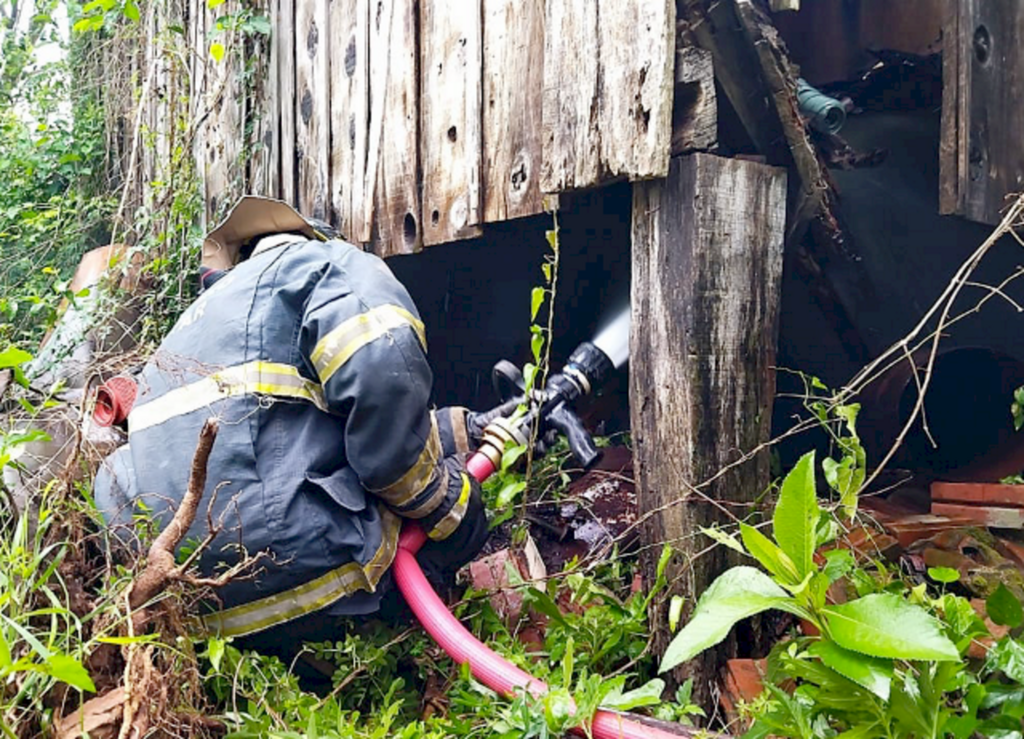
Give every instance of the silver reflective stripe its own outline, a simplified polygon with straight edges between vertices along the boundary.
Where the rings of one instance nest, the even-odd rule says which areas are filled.
[[[155,399],[134,408],[129,415],[128,423],[130,432],[137,432],[160,424],[170,419],[207,407],[220,400],[250,394],[257,394],[309,401],[322,410],[327,410],[320,385],[300,376],[297,368],[284,364],[261,361],[255,361],[217,371],[202,379],[170,391]]]
[[[467,511],[471,490],[471,485],[466,473],[461,473],[462,485],[459,497],[451,509],[428,533],[428,537],[433,540],[444,540],[453,533],[461,523]]]
[[[326,385],[329,379],[362,347],[400,327],[410,327],[415,332],[422,346],[426,350],[425,328],[422,322],[406,309],[395,305],[382,305],[370,309],[343,322],[324,336],[315,346],[310,358],[322,383]]]
[[[222,637],[248,635],[290,621],[326,607],[359,590],[374,592],[381,577],[393,561],[396,552],[400,522],[396,515],[381,506],[382,526],[382,541],[373,558],[365,565],[349,562],[315,579],[287,591],[203,617],[201,622],[207,631]]]

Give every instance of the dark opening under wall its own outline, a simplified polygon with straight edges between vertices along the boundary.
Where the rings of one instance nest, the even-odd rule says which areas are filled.
[[[507,358],[521,366],[530,359],[530,298],[532,287],[544,284],[541,265],[548,248],[544,233],[554,225],[551,215],[543,215],[488,226],[482,238],[432,247],[418,254],[392,258],[387,263],[409,290],[426,325],[430,359],[434,372],[434,399],[438,405],[460,404],[482,411],[498,402],[491,386],[491,369],[497,360]],[[602,323],[628,304],[631,259],[630,234],[632,198],[630,185],[625,183],[563,198],[559,213],[561,266],[559,270],[553,332],[552,365],[556,370],[580,342],[591,339]],[[625,368],[616,373],[597,397],[585,400],[580,410],[592,426],[609,433],[628,428],[628,380]],[[537,322],[547,321],[542,311]]]

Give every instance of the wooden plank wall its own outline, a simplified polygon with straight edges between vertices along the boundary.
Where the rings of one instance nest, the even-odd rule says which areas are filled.
[[[1024,53],[1019,42],[1024,26],[1024,5],[993,0],[949,0],[943,73],[942,134],[940,144],[940,210],[944,213],[954,213],[975,221],[995,225],[1001,221],[1014,195],[1024,189],[1024,145],[1019,134],[1024,126],[1024,112],[1019,103],[1019,92],[1024,86]]]
[[[272,36],[245,40],[240,33],[217,30],[217,18],[238,11],[240,0],[229,0],[211,11],[206,0],[189,0],[187,37],[192,50],[192,120],[202,120],[192,144],[209,222],[218,219],[242,192],[265,194],[293,203],[305,214],[331,221],[345,237],[386,256],[418,251],[421,247],[481,235],[483,224],[542,213],[546,194],[593,187],[614,180],[665,177],[670,157],[675,76],[675,2],[669,0],[265,0]],[[212,59],[209,49],[213,36],[227,47],[223,60]],[[164,126],[168,117],[154,106],[152,127]],[[166,155],[166,141],[151,157]]]

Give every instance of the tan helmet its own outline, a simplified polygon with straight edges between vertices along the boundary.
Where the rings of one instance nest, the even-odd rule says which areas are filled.
[[[247,195],[242,197],[220,224],[205,236],[202,253],[202,266],[214,270],[230,269],[242,260],[242,248],[256,237],[278,233],[300,233],[311,239],[323,240],[325,236],[292,207],[283,201],[267,197]]]

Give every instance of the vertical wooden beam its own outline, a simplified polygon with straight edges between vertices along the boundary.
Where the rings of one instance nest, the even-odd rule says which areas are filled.
[[[543,121],[544,139],[541,187],[546,193],[590,187],[609,180],[664,177],[668,170],[671,136],[675,57],[675,0],[546,0]]]
[[[482,210],[481,193],[481,101],[482,97],[481,0],[463,0],[457,12],[438,3],[424,1],[421,5],[421,153],[423,172],[423,243],[428,245],[479,236]]]
[[[650,569],[656,564],[662,541],[676,549],[667,573],[672,594],[683,594],[688,616],[697,598],[727,564],[721,548],[697,557],[707,546],[697,528],[719,522],[724,516],[714,501],[723,500],[742,517],[744,511],[734,504],[753,501],[769,484],[768,457],[762,454],[703,485],[724,467],[769,438],[785,223],[786,171],[750,162],[697,154],[673,159],[667,179],[634,186],[632,241],[633,254],[630,395],[638,499],[641,516],[649,516],[643,533]],[[703,704],[710,703],[710,689],[717,679],[717,656],[712,650],[677,670],[676,679],[693,676],[695,696]],[[661,604],[652,615],[656,653],[662,653],[669,640],[666,609]]]
[[[209,112],[205,118],[203,144],[200,161],[200,174],[204,176],[206,187],[206,214],[208,221],[215,221],[224,214],[240,193],[237,187],[245,181],[236,176],[243,133],[241,115],[241,58],[243,42],[240,32],[224,32],[216,37],[215,41],[224,45],[226,51],[219,61],[211,57],[208,40],[202,50],[205,64],[204,81],[204,109]],[[205,12],[207,33],[216,26],[216,19],[219,15],[236,11],[239,6],[232,0],[212,11],[206,4],[200,3]]]
[[[378,16],[380,26],[390,14],[390,28],[371,28],[371,70],[383,66],[387,71],[383,79],[384,90],[376,86],[377,78],[370,75],[374,84],[369,95],[372,102],[371,121],[380,116],[382,126],[373,202],[373,230],[374,252],[383,257],[416,252],[422,248],[420,191],[418,179],[419,159],[419,124],[417,6],[416,0],[388,0],[393,6],[389,14],[383,13]]]
[[[279,39],[278,74],[279,95],[278,112],[280,123],[280,137],[281,187],[280,198],[294,205],[297,201],[296,122],[295,0],[279,0],[279,25],[274,30]]]
[[[362,198],[366,152],[369,60],[368,47],[369,21],[369,0],[332,0],[330,11],[331,47],[330,61],[331,181],[331,198],[332,220],[344,238],[357,243],[364,231]]]
[[[330,131],[328,67],[329,42],[328,0],[302,0],[296,4],[295,30],[296,114],[297,202],[299,210],[309,216],[326,220],[328,216],[329,198],[329,161]]]
[[[280,12],[281,0],[268,0],[271,24],[271,35],[269,41],[269,59],[266,71],[268,77],[265,96],[261,108],[264,120],[265,168],[263,181],[266,195],[276,198],[281,198],[280,127],[280,85],[281,65]]]
[[[544,71],[544,0],[483,0],[483,166],[484,222],[498,222],[540,213],[544,207],[540,184]]]

